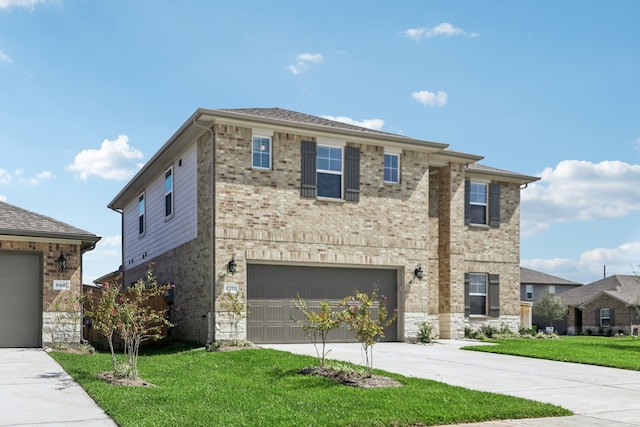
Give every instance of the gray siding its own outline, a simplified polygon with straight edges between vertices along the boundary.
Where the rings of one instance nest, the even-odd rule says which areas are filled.
[[[197,169],[197,160],[195,143],[183,153],[175,157],[172,163],[167,163],[166,168],[173,164],[174,184],[174,215],[169,219],[165,219],[165,209],[164,170],[145,187],[146,229],[144,236],[138,238],[138,195],[127,204],[123,212],[123,232],[125,236],[123,240],[123,250],[124,268],[127,270],[147,262],[153,258],[196,238],[197,234],[197,203],[196,199],[197,181],[196,175]]]

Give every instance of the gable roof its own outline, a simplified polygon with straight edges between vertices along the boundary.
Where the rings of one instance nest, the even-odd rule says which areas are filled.
[[[628,306],[634,304],[640,297],[640,278],[632,275],[613,275],[586,285],[569,290],[559,295],[563,298],[566,304],[570,306],[581,306],[587,304],[602,295],[606,295],[616,299],[622,302]]]
[[[143,188],[145,184],[163,168],[165,163],[190,143],[217,124],[273,129],[286,132],[298,132],[312,136],[344,139],[350,141],[413,149],[429,153],[429,162],[434,165],[443,166],[453,161],[471,165],[483,158],[482,156],[451,150],[447,144],[412,138],[407,136],[380,131],[281,108],[204,109],[199,107],[192,115],[152,157],[114,198],[107,206],[111,209],[116,210],[123,209],[126,202]],[[489,176],[499,176],[503,179],[521,184],[537,181],[538,178],[479,165],[475,170],[479,174]]]
[[[561,278],[541,272],[523,267],[520,267],[520,283],[525,284],[533,284],[556,285],[564,285],[581,286],[580,283]]]
[[[79,240],[82,242],[83,250],[91,248],[101,237],[65,223],[54,219],[4,202],[0,202],[0,235],[9,236],[32,237]]]

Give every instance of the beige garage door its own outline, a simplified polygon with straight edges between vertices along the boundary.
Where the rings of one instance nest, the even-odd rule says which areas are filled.
[[[397,307],[397,269],[380,269],[313,267],[251,264],[248,267],[247,299],[250,306],[247,321],[247,339],[255,343],[288,343],[309,342],[308,337],[290,319],[291,314],[297,315],[294,305],[298,295],[304,299],[310,307],[316,311],[321,301],[329,301],[333,305],[342,298],[353,294],[354,289],[370,293],[377,286],[380,295],[387,296],[387,307],[390,311]],[[332,342],[345,342],[354,341],[352,333],[343,328],[331,332],[327,340]],[[384,341],[397,341],[397,322],[386,329]]]
[[[29,253],[0,252],[0,347],[40,347],[42,338],[41,330],[42,326],[42,278],[41,255]]]

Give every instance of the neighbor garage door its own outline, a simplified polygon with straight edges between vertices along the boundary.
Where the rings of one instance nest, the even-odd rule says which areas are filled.
[[[42,280],[41,259],[40,254],[4,252],[0,251],[0,347],[41,347],[42,302]]]
[[[336,302],[353,293],[354,289],[369,293],[377,287],[380,295],[387,296],[387,308],[392,312],[397,306],[397,270],[387,269],[340,268],[326,267],[313,267],[249,264],[248,271],[247,297],[249,305],[249,315],[247,319],[247,339],[256,343],[286,343],[309,342],[308,337],[291,321],[291,314],[298,315],[293,307],[299,295],[311,308],[317,311],[320,302],[329,301],[334,306]],[[354,341],[353,334],[344,328],[330,332],[327,341],[336,342]],[[385,330],[385,341],[397,341],[397,322]]]

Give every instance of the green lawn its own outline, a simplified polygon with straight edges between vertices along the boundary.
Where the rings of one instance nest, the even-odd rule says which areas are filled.
[[[558,339],[543,340],[533,339],[521,339],[489,340],[499,344],[495,346],[474,346],[464,348],[470,350],[522,356],[595,365],[634,370],[640,370],[640,340],[629,337],[575,336],[562,336]]]
[[[198,349],[172,352],[160,352],[141,356],[139,366],[140,376],[158,387],[151,388],[124,387],[106,384],[95,376],[100,372],[110,370],[110,356],[106,354],[84,355],[52,352],[51,354],[120,426],[397,426],[449,424],[501,419],[571,415],[570,411],[555,406],[508,396],[469,390],[432,381],[405,377],[376,371],[404,383],[403,387],[379,389],[361,389],[340,385],[326,378],[299,375],[298,371],[305,367],[317,365],[317,359],[268,349],[253,349],[231,352],[208,352]]]

